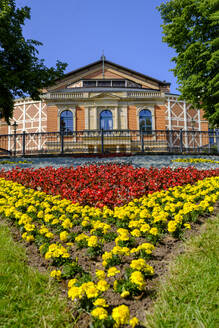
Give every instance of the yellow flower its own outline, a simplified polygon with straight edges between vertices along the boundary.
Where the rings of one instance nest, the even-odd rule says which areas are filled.
[[[68,238],[68,232],[66,231],[64,231],[60,233],[60,240],[62,241],[66,241]]]
[[[47,253],[46,251],[45,258],[46,260],[50,259],[52,256],[52,252],[48,251]]]
[[[102,264],[103,267],[106,267],[108,263],[106,262],[108,261],[103,261]]]
[[[88,247],[96,247],[98,244],[98,238],[95,236],[91,236],[88,240]]]
[[[148,224],[144,224],[140,227],[140,231],[144,233],[150,230],[150,226]]]
[[[82,288],[85,292],[88,298],[95,298],[97,297],[99,293],[97,288],[94,283],[90,281],[90,282],[82,284]]]
[[[53,233],[52,232],[48,232],[44,235],[48,238],[49,238],[49,239],[54,237]]]
[[[108,290],[110,286],[109,285],[106,280],[102,280],[104,279],[100,280],[99,280],[97,284],[97,289],[104,292],[104,291]]]
[[[123,298],[125,298],[129,296],[130,294],[130,292],[125,290],[119,295]]]
[[[119,271],[116,267],[112,267],[108,269],[107,277],[115,276],[116,274],[120,273],[120,269]]]
[[[56,218],[52,220],[54,221],[51,222],[52,225],[54,225],[59,223],[59,220]]]
[[[76,277],[75,279],[70,279],[68,283],[68,287],[70,288],[74,286],[77,281]]]
[[[103,298],[99,298],[93,303],[95,307],[96,306],[107,307],[110,305],[107,305],[106,300]]]
[[[105,252],[102,256],[102,260],[105,261],[109,260],[107,259],[112,259],[112,253],[110,252]]]
[[[69,297],[74,301],[75,299],[80,297],[82,292],[81,288],[76,286],[73,286],[73,287],[69,289],[68,294]]]
[[[184,226],[186,229],[191,229],[191,225],[189,223],[185,223]]]
[[[141,291],[144,287],[146,283],[145,282],[144,277],[140,271],[135,271],[131,274],[130,279],[130,281],[138,286],[138,287]]]
[[[155,236],[158,234],[158,230],[155,226],[154,228],[151,228],[149,232],[151,232],[149,233]]]
[[[26,231],[33,231],[35,229],[35,225],[33,224],[31,224],[27,223],[27,225],[26,223],[24,227]]]
[[[61,271],[59,270],[53,270],[52,272],[51,270],[50,276],[59,280],[61,277]]]
[[[34,236],[33,235],[29,235],[26,237],[26,241],[29,242],[34,241]]]
[[[168,230],[170,233],[175,232],[175,231],[177,227],[177,222],[172,220],[168,222]]]
[[[42,219],[44,215],[44,212],[42,210],[38,212],[37,217]]]
[[[69,220],[68,218],[64,220],[62,224],[63,228],[66,229],[72,228],[73,225],[71,221],[70,222],[70,218]]]
[[[141,233],[139,229],[134,229],[131,233],[132,236],[136,237],[140,237],[141,235]]]
[[[69,258],[70,256],[70,254],[66,252],[67,253],[65,253],[61,256],[64,258]]]
[[[99,307],[95,308],[93,311],[92,309],[91,315],[94,317],[100,319],[98,320],[103,320],[107,319],[108,315],[108,312],[102,307]]]
[[[139,320],[135,317],[134,316],[131,320],[130,318],[129,325],[133,328],[137,325],[139,324]]]
[[[118,327],[121,325],[128,324],[129,319],[130,315],[129,308],[125,305],[120,305],[122,306],[115,307],[112,312],[112,318],[113,318],[115,322]]]
[[[105,272],[102,270],[96,270],[96,275],[98,279],[105,279]]]

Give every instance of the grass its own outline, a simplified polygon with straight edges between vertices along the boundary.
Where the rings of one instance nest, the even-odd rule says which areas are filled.
[[[67,306],[66,299],[60,297],[60,292],[56,284],[50,278],[48,274],[42,274],[28,266],[25,251],[21,246],[13,241],[9,230],[7,226],[0,224],[0,327],[9,328],[34,328],[38,327],[49,328],[53,328],[74,327],[73,318],[70,311]]]
[[[153,306],[153,310],[146,314],[146,327],[149,328],[185,328],[214,328],[219,327],[219,216],[208,220],[204,227],[204,231],[198,236],[193,237],[185,243],[185,253],[177,257],[175,261],[171,264],[169,272],[159,284],[157,298]]]

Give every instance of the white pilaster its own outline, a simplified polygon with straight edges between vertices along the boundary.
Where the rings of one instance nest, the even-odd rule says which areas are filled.
[[[8,137],[8,151],[12,150],[10,148],[10,143],[11,139],[12,138]],[[11,132],[11,127],[12,126],[8,125],[8,133],[10,136]]]
[[[26,104],[24,101],[23,110],[23,131],[25,131],[25,127],[26,115]]]
[[[98,129],[99,129],[98,122],[99,121],[98,118],[98,111],[96,106],[94,109],[93,124],[95,130]]]
[[[168,97],[168,107],[167,105],[168,113],[168,126],[169,130],[172,130],[172,126],[171,115],[171,111],[170,100]]]
[[[200,110],[198,110],[198,123],[199,131],[201,131],[201,123],[200,114]],[[200,146],[202,146],[202,137],[200,132]]]
[[[113,129],[118,130],[119,128],[119,114],[118,116],[119,112],[118,107],[115,107],[114,113],[116,114],[114,116]]]
[[[186,131],[188,130],[187,121],[187,114],[186,107],[186,103],[184,100],[183,105],[184,121],[184,130]],[[188,146],[188,136],[186,132],[185,141],[185,145],[187,149]]]
[[[89,130],[90,128],[90,112],[89,107],[85,107],[85,130]]]
[[[39,106],[39,132],[42,132],[42,101],[40,101]]]

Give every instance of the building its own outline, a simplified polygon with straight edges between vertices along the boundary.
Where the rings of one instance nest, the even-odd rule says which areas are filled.
[[[170,83],[156,79],[109,61],[102,57],[101,59],[88,65],[66,74],[51,87],[44,91],[41,101],[34,101],[29,98],[15,100],[14,114],[11,122],[17,121],[17,134],[23,133],[48,132],[56,132],[63,131],[65,135],[69,135],[77,131],[98,130],[140,130],[149,133],[154,130],[178,130],[182,129],[186,131],[208,131],[208,122],[204,119],[202,110],[196,110],[184,101],[178,99],[179,96],[170,92]],[[3,121],[0,122],[0,134],[9,134],[13,133],[13,125],[9,126]],[[190,140],[187,138],[184,145],[188,147]],[[200,136],[198,143],[201,147],[203,142]]]

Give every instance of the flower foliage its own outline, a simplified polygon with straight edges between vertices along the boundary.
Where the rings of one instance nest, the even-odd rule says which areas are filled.
[[[219,169],[213,170],[199,170],[193,167],[187,168],[179,168],[174,170],[169,168],[161,168],[163,169],[152,168],[148,169],[144,168],[135,168],[132,166],[113,164],[107,165],[95,165],[65,168],[62,167],[57,169],[50,167],[35,169],[28,168],[24,169],[16,168],[10,171],[0,170],[0,176],[8,180],[12,180],[34,189],[43,191],[48,194],[59,195],[63,198],[78,202],[83,205],[87,205],[101,207],[105,205],[111,208],[115,206],[120,206],[126,204],[134,198],[138,198],[144,195],[179,185],[188,184],[192,184],[207,177],[219,175]]]
[[[219,197],[219,179],[217,170],[201,171],[190,169],[174,171],[169,169],[161,171],[153,169],[145,171],[151,174],[151,184],[156,189],[156,180],[152,178],[153,171],[158,180],[158,190],[164,182],[166,190],[169,183],[169,190],[154,191],[143,196],[136,198],[122,206],[116,206],[112,209],[106,206],[101,208],[75,203],[68,199],[63,199],[58,195],[48,195],[44,191],[31,189],[19,183],[0,178],[0,215],[13,221],[18,227],[24,240],[28,243],[35,243],[51,270],[51,277],[59,281],[68,280],[68,297],[80,308],[90,313],[92,320],[92,327],[96,328],[105,327],[118,327],[129,324],[133,328],[140,322],[123,302],[125,298],[134,299],[138,297],[142,297],[147,289],[147,281],[155,273],[150,261],[151,255],[164,234],[170,234],[177,237],[193,223],[199,215],[213,213],[215,204]],[[23,178],[23,183],[29,186],[32,180],[34,188],[43,187],[49,184],[48,189],[59,184],[58,190],[62,190],[61,180],[66,186],[68,176],[77,172],[86,171],[85,179],[90,182],[90,189],[94,183],[90,177],[88,168],[54,170],[47,168],[48,174],[43,170],[13,170],[8,173],[0,172],[9,179],[16,180],[16,172],[18,181]],[[128,183],[123,175],[130,173],[130,179],[139,175],[132,167],[121,167],[121,182]],[[89,266],[85,265],[81,258],[88,255],[96,259],[94,267],[91,260]],[[114,304],[114,299],[110,297],[109,291],[117,294],[121,299],[120,303]],[[97,179],[96,166],[91,166],[91,176]],[[118,174],[118,166],[113,166],[116,177]],[[73,182],[69,180],[69,185],[73,190]],[[100,173],[104,175],[104,170],[100,166]],[[130,197],[126,191],[126,200]],[[79,178],[74,183],[81,183]],[[143,174],[140,168],[140,173],[143,180]],[[42,184],[37,186],[37,180]],[[189,182],[184,185],[178,184]],[[107,182],[111,181],[109,176]],[[96,175],[92,172],[93,168]],[[80,178],[83,178],[82,172]]]

